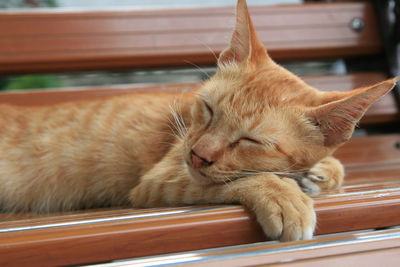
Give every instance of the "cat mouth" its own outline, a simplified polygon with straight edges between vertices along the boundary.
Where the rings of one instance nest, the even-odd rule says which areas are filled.
[[[224,183],[226,184],[242,178],[244,178],[255,174],[257,173],[251,173],[241,172],[233,174],[233,173],[227,176],[228,175],[223,175],[223,177],[214,177],[216,178],[211,177],[203,172],[204,171],[194,169],[191,165],[189,161],[185,161],[191,180],[200,184],[206,185],[209,184],[220,184]]]
[[[210,184],[219,184],[232,182],[238,179],[244,178],[249,176],[251,175],[245,174],[235,175],[229,178],[225,177],[220,179],[217,178],[217,181],[214,177],[214,179],[206,174],[200,170],[197,170],[193,169],[188,163],[188,169],[190,178],[194,181],[201,184],[205,185]]]
[[[194,181],[201,184],[209,184],[214,183],[212,180],[212,179],[202,172],[197,170],[195,170],[190,166],[188,166],[189,173],[190,178]]]

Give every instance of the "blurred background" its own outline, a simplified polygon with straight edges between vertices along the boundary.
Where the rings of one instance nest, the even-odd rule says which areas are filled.
[[[195,82],[202,81],[215,72],[215,66],[202,66],[201,68],[188,64],[188,67],[181,68],[139,69],[132,70],[126,69],[119,71],[85,71],[70,73],[66,72],[62,73],[35,74],[17,75],[0,75],[0,90],[16,90],[49,89],[68,88],[75,87],[106,86],[114,85],[135,84],[171,83],[186,82]],[[43,10],[43,8],[75,10],[107,10],[128,8],[131,9],[167,9],[204,7],[227,6],[233,6],[236,0],[151,0],[147,1],[133,0],[0,0],[0,11],[6,12]],[[334,61],[304,62],[286,62],[282,64],[293,72],[300,75],[313,74],[317,75],[324,74],[342,74],[346,73],[346,67],[343,61],[339,60]],[[305,1],[300,0],[248,0],[250,6],[258,5],[297,4]]]
[[[228,6],[234,3],[230,0],[204,0],[200,1],[196,0],[150,0],[146,1],[142,0],[2,0],[0,6],[2,8],[28,8],[43,7],[76,8],[86,8],[93,9],[126,7],[142,9],[147,8],[171,8],[194,7]],[[285,4],[302,3],[302,0],[249,0],[248,5]]]

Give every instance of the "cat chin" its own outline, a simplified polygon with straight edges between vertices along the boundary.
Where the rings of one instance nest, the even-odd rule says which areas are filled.
[[[207,184],[211,184],[214,182],[211,179],[203,175],[198,171],[194,170],[192,167],[188,166],[189,175],[192,181],[196,182],[197,183],[207,185]]]

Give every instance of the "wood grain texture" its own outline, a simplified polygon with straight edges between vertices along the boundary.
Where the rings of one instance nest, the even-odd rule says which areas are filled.
[[[195,207],[137,210],[126,209],[90,211],[38,218],[25,218],[21,216],[13,221],[9,215],[2,215],[0,226],[0,265],[9,264],[19,266],[36,264],[43,265],[64,265],[103,261],[122,258],[144,256],[206,248],[251,243],[265,240],[261,230],[252,214],[241,206],[193,206]],[[363,138],[355,138],[338,151],[339,158],[350,168],[352,164],[348,152],[359,149],[370,161],[363,161],[366,172],[376,171],[376,179],[361,178],[363,170],[361,160],[350,174],[356,177],[358,183],[352,183],[350,176],[342,191],[323,192],[322,196],[316,199],[315,205],[318,218],[316,234],[336,233],[346,231],[386,227],[400,224],[400,151],[394,145],[400,138],[399,133],[388,136],[375,136]],[[393,156],[388,157],[376,152],[380,147]],[[379,170],[386,171],[386,176],[379,176]],[[378,167],[375,171],[372,166]],[[382,168],[381,164],[388,168]]]
[[[71,70],[103,69],[187,65],[187,61],[197,64],[215,64],[215,56],[227,46],[234,23],[234,7],[169,10],[139,10],[60,12],[47,11],[30,13],[26,12],[0,12],[0,52],[0,73],[49,72]],[[375,15],[371,3],[354,3],[314,4],[282,6],[256,6],[250,8],[260,38],[265,43],[274,59],[279,60],[314,59],[365,55],[378,53],[381,49],[380,37],[378,33]],[[350,26],[352,18],[362,18],[366,27],[360,32],[353,31]]]

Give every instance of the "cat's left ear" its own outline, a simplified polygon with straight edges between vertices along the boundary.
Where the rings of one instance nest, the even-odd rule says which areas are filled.
[[[324,136],[324,145],[330,147],[339,146],[350,138],[354,130],[355,125],[359,121],[366,111],[374,102],[387,93],[393,88],[398,80],[398,78],[393,78],[366,88],[362,88],[354,90],[349,93],[343,93],[344,98],[339,100],[328,103],[311,110],[307,116],[313,120],[315,124],[319,126],[321,131]]]
[[[221,53],[218,60],[218,64],[224,64],[232,62],[236,62],[238,63],[242,62],[247,61],[254,63],[259,63],[269,59],[267,52],[264,46],[258,37],[248,10],[247,4],[245,0],[238,0],[237,4],[236,17],[236,23],[234,32],[231,39],[230,46]]]

